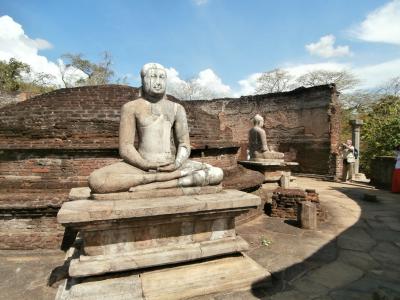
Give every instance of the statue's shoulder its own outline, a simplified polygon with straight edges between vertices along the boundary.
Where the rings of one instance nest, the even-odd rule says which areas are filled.
[[[182,111],[185,112],[185,110],[184,106],[177,102],[169,100],[170,99],[164,99],[164,104],[162,104],[166,107],[167,111],[173,112],[174,115],[176,115],[178,111],[180,114]]]
[[[265,130],[259,127],[255,126],[256,127],[252,127],[250,130],[250,132],[256,133],[257,134],[261,134],[265,133]]]
[[[122,109],[125,110],[129,110],[129,111],[138,109],[147,105],[148,105],[147,100],[146,100],[142,98],[137,98],[137,99],[130,101],[122,105]]]
[[[169,101],[171,106],[173,107],[175,112],[180,111],[186,111],[183,105],[177,102],[175,102],[168,100]]]

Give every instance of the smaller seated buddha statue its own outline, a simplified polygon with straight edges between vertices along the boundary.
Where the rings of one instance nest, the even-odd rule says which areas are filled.
[[[254,127],[250,129],[249,134],[249,150],[250,160],[255,161],[260,161],[283,160],[284,156],[284,153],[274,151],[269,148],[267,144],[266,133],[264,129],[263,130],[264,121],[263,117],[258,114],[253,117],[253,121]]]

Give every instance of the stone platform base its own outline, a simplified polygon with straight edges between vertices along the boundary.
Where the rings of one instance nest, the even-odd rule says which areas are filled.
[[[133,270],[145,267],[156,266],[171,264],[194,260],[229,253],[235,253],[248,250],[248,243],[238,236],[234,238],[227,238],[216,241],[207,241],[195,243],[179,245],[156,247],[152,249],[144,250],[139,250],[135,252],[128,252],[122,255],[114,256],[107,255],[89,256],[80,255],[79,259],[72,259],[69,270],[69,275],[73,277],[80,277],[96,275],[123,270]]]
[[[272,183],[276,182],[283,188],[287,188],[291,187],[291,181],[293,181],[291,177],[291,169],[300,165],[296,162],[284,162],[283,160],[275,159],[259,161],[238,161],[238,163],[249,169],[254,170],[261,172],[264,176],[264,183]]]
[[[220,258],[170,267],[165,267],[133,273],[127,273],[80,279],[69,279],[64,286],[60,287],[55,300],[92,300],[112,299],[116,300],[123,299],[155,299],[159,300],[168,299],[187,299],[200,296],[222,294],[240,290],[248,290],[270,284],[270,273],[246,255],[239,254]]]

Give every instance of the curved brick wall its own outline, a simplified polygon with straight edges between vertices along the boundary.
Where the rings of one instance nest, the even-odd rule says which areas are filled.
[[[0,109],[0,195],[0,249],[53,248],[60,245],[64,229],[56,223],[55,216],[71,187],[87,186],[87,176],[95,169],[119,160],[118,151],[118,133],[120,109],[125,102],[135,99],[138,95],[138,88],[116,85],[105,85],[56,90]],[[336,92],[334,86],[321,86],[284,93],[263,95],[233,99],[220,99],[209,101],[192,101],[180,102],[185,106],[188,116],[192,148],[192,158],[224,168],[235,166],[238,156],[245,159],[247,143],[247,132],[251,126],[251,119],[257,112],[263,115],[270,145],[286,153],[289,159],[299,161],[303,172],[334,175],[339,164],[335,154],[339,136],[339,112],[336,100]]]
[[[105,85],[103,86],[91,86],[61,89],[32,98],[23,102],[0,109],[0,149],[116,149],[118,145],[118,133],[120,109],[123,104],[138,97],[138,88],[118,85]],[[221,131],[218,117],[191,106],[187,103],[183,103],[187,111],[192,143],[193,148],[215,148],[232,145],[232,135],[229,129]],[[172,101],[178,101],[171,97]]]

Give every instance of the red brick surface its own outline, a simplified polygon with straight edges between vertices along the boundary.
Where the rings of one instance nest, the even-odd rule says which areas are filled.
[[[0,249],[9,248],[17,249],[46,248],[58,247],[64,230],[56,223],[55,215],[62,202],[66,201],[69,188],[87,185],[87,177],[94,170],[120,160],[118,153],[118,133],[120,109],[123,104],[138,97],[138,88],[116,85],[104,85],[62,89],[38,96],[0,109],[0,195]],[[299,89],[292,92],[207,101],[191,101],[181,102],[187,111],[192,149],[192,159],[204,162],[227,169],[235,166],[238,158],[245,159],[247,152],[247,133],[252,125],[250,120],[257,112],[263,115],[269,143],[276,150],[284,152],[289,160],[298,161],[302,172],[333,175],[340,170],[340,162],[336,157],[340,128],[339,115],[335,89],[332,85]],[[246,182],[241,188],[250,187],[251,182]],[[171,101],[179,101],[171,97]]]

